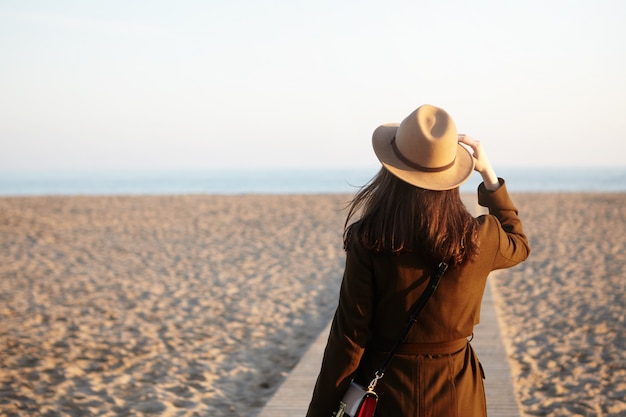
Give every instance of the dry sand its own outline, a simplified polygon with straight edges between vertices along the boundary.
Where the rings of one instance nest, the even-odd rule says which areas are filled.
[[[531,243],[532,255],[524,264],[496,276],[494,288],[496,303],[506,345],[510,356],[516,394],[524,416],[626,416],[626,194],[565,194],[526,194],[514,196]]]
[[[244,416],[261,407],[308,345],[328,321],[336,302],[335,286],[340,279],[343,262],[341,235],[345,196],[180,196],[154,197],[2,198],[0,204],[0,415],[165,415]]]
[[[68,415],[255,416],[309,344],[325,326],[334,311],[344,258],[340,239],[348,195],[306,196],[185,196],[0,198],[0,415]],[[496,275],[497,301],[512,362],[516,389],[524,415],[551,416],[626,416],[626,342],[624,332],[626,285],[626,194],[524,194],[515,196],[534,251],[525,265]]]

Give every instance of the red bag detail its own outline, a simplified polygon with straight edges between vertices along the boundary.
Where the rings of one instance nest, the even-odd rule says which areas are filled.
[[[372,395],[367,395],[364,399],[359,409],[358,414],[354,417],[373,417],[376,408],[377,402],[377,398]]]

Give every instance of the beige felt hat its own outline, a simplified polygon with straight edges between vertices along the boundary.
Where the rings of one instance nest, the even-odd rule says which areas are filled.
[[[431,105],[422,105],[414,111],[399,124],[393,123],[380,126],[374,131],[372,141],[374,150],[378,159],[390,172],[399,178],[413,185],[430,190],[446,190],[456,188],[471,177],[474,167],[474,160],[469,151],[458,142],[458,134],[453,120],[444,110]]]

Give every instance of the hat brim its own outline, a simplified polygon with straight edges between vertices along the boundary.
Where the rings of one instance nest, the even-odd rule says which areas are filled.
[[[375,154],[384,167],[397,177],[408,183],[425,189],[442,191],[456,188],[468,180],[471,176],[474,169],[474,159],[467,148],[458,143],[456,158],[453,165],[449,168],[443,171],[437,172],[430,172],[420,171],[411,167],[398,158],[392,149],[391,142],[396,134],[399,124],[387,124],[379,127],[375,130],[372,139],[372,143]]]

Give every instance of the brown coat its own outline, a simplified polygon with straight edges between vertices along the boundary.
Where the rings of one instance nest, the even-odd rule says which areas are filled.
[[[474,326],[480,322],[480,307],[488,274],[493,270],[511,267],[525,260],[530,252],[528,242],[514,206],[501,179],[502,186],[496,192],[489,192],[481,185],[478,191],[478,203],[489,208],[489,215],[478,216],[480,253],[474,261],[447,270],[439,286],[412,328],[400,353],[395,356],[377,388],[380,400],[375,415],[385,417],[418,416],[485,416],[486,412],[482,368],[471,346],[464,339],[472,335]],[[352,378],[367,385],[384,358],[384,353],[400,335],[413,306],[427,284],[429,275],[438,261],[433,260],[427,264],[408,254],[372,254],[354,239],[348,251],[338,306],[333,321],[321,368],[307,415],[311,417],[331,417]]]

